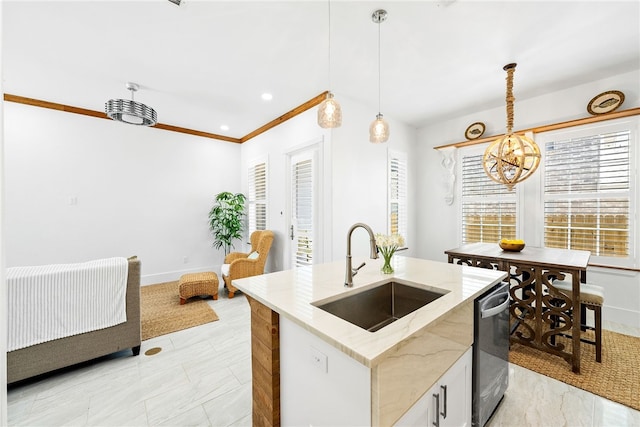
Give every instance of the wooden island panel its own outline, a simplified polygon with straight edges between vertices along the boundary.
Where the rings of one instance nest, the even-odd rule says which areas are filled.
[[[251,310],[251,335],[252,357],[252,389],[253,403],[252,414],[254,426],[280,426],[280,358],[279,335],[279,314],[247,295]]]

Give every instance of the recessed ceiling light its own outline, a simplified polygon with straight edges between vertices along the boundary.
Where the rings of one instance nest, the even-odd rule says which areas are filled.
[[[262,97],[263,100],[268,101],[272,100],[273,99],[273,95],[269,93],[263,93],[261,97]]]
[[[229,130],[229,126],[225,125],[221,125],[220,128],[220,129],[224,131],[228,131]]]

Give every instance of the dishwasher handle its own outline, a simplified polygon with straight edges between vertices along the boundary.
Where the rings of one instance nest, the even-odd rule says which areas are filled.
[[[508,292],[504,292],[493,295],[482,303],[480,310],[481,314],[481,318],[486,318],[494,316],[502,312],[509,306],[510,302],[509,296]],[[504,302],[496,306],[492,306],[492,302],[493,303],[503,298],[505,298]]]

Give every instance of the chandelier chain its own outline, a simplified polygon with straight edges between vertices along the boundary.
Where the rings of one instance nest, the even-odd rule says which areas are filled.
[[[514,121],[514,104],[515,98],[513,94],[513,76],[515,69],[515,65],[511,67],[505,67],[507,72],[506,107],[507,118],[506,129],[507,135],[512,134],[513,125]]]

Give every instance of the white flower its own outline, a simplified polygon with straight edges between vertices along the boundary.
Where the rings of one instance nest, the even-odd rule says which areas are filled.
[[[403,237],[399,234],[385,235],[379,233],[375,235],[376,244],[380,249],[383,253],[391,251],[391,253],[395,252],[398,248],[404,246],[405,242]]]

